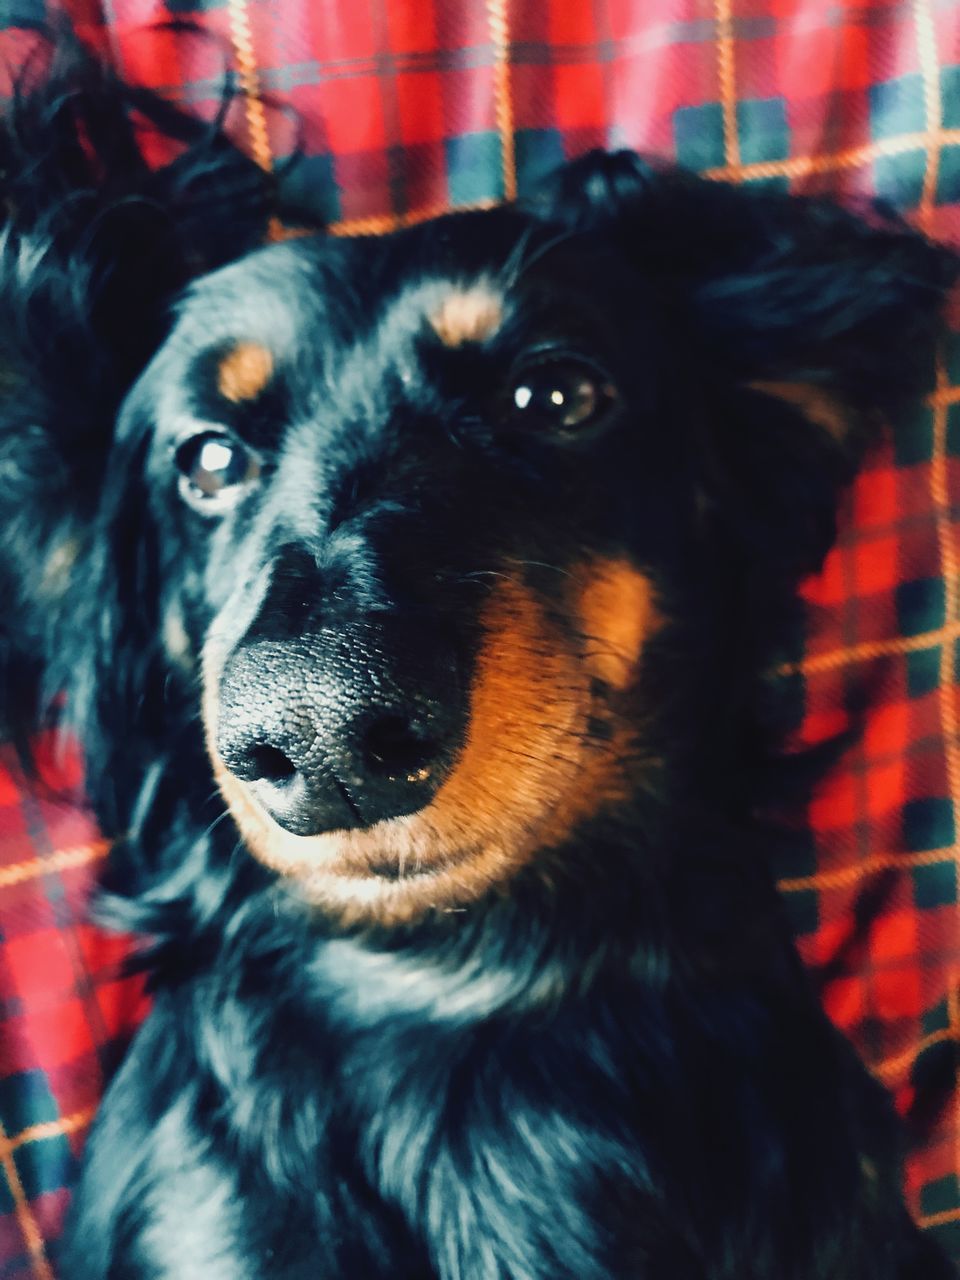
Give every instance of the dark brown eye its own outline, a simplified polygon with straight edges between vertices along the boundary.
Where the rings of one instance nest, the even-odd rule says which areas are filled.
[[[507,415],[510,422],[528,429],[564,434],[580,431],[597,423],[615,403],[617,395],[614,385],[590,365],[574,359],[549,359],[532,363],[514,376],[508,395]]]
[[[210,430],[196,434],[183,441],[175,451],[175,462],[179,472],[179,493],[189,505],[204,514],[220,514],[237,503],[260,475],[260,464],[255,455],[237,440],[223,432]]]

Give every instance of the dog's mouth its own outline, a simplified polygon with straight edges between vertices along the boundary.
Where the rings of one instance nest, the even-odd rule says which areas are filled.
[[[212,631],[203,653],[203,720],[215,778],[249,850],[256,858],[293,881],[305,896],[346,919],[392,922],[415,919],[431,909],[456,910],[506,883],[540,851],[561,847],[583,823],[629,798],[635,789],[640,753],[632,695],[645,643],[660,625],[651,579],[625,560],[593,559],[571,571],[563,618],[542,603],[517,572],[499,577],[481,616],[483,639],[474,664],[462,749],[442,782],[420,809],[363,826],[302,835],[283,828],[265,809],[254,789],[229,769],[217,747],[221,679],[226,656]]]

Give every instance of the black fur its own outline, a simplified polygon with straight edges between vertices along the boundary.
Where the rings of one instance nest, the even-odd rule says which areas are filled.
[[[154,1008],[109,1091],[91,1139],[61,1268],[66,1280],[441,1277],[445,1280],[935,1280],[952,1272],[909,1221],[900,1198],[898,1136],[888,1101],[820,1011],[787,935],[762,838],[748,822],[751,698],[800,574],[816,566],[833,538],[835,501],[879,415],[894,413],[922,390],[954,259],[888,217],[864,222],[826,203],[734,189],[651,167],[631,155],[587,155],[525,206],[448,217],[377,240],[312,237],[255,251],[270,200],[259,175],[222,141],[74,58],[12,107],[0,138],[8,222],[0,250],[0,424],[5,683],[21,730],[61,694],[86,751],[89,795],[116,846],[111,917],[149,935]],[[295,664],[322,665],[332,639],[403,622],[427,646],[448,645],[470,716],[499,637],[489,611],[512,591],[540,622],[534,643],[508,608],[504,636],[519,632],[511,698],[541,678],[549,714],[554,662],[589,671],[589,715],[568,730],[556,758],[534,760],[503,696],[507,791],[528,773],[564,813],[581,775],[612,794],[583,801],[515,866],[508,847],[491,884],[453,889],[400,919],[312,906],[313,887],[267,870],[248,854],[215,786],[201,722],[201,655],[213,631],[228,660],[264,636]],[[640,567],[657,596],[639,657],[619,684],[571,601],[583,565]],[[258,459],[222,515],[202,515],[182,498],[185,438],[214,424]],[[604,402],[578,426],[516,404],[516,388],[570,373]],[[444,344],[428,320],[449,293],[473,287],[497,304],[477,336]],[[217,390],[217,371],[238,341],[269,347],[276,364],[262,389],[232,399]],[[140,163],[129,113],[145,111],[186,145],[181,159],[158,173]],[[369,880],[403,891],[447,872],[406,875],[386,856]],[[815,387],[831,429],[811,421],[784,388]],[[179,293],[186,278],[237,260]]]

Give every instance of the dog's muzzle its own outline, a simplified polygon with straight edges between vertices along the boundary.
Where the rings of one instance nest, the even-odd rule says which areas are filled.
[[[453,645],[419,625],[382,614],[373,618],[284,640],[260,639],[241,644],[225,664],[221,678],[215,746],[225,765],[249,790],[279,825],[299,836],[368,825],[415,812],[429,803],[449,772],[463,743],[467,701]]]

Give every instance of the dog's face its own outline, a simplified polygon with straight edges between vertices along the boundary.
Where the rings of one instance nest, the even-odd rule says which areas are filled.
[[[204,732],[214,773],[251,852],[332,906],[394,918],[472,899],[610,805],[624,802],[655,766],[638,740],[637,689],[645,649],[665,623],[654,546],[662,535],[669,470],[645,436],[655,436],[659,378],[656,319],[640,278],[598,242],[572,241],[511,212],[456,218],[382,242],[323,240],[273,247],[201,283],[186,301],[178,328],[130,401],[127,431],[150,421],[149,492],[167,562],[161,623],[169,658],[201,673]]]
[[[688,279],[675,262],[660,271],[656,242],[626,253],[619,225],[583,215],[618,200],[585,182],[571,208],[458,215],[377,241],[316,238],[268,248],[200,282],[185,299],[173,333],[130,396],[118,433],[127,455],[143,458],[158,555],[158,625],[168,666],[199,682],[204,739],[216,780],[250,852],[345,918],[397,921],[470,902],[656,784],[662,763],[647,731],[658,691],[651,655],[671,644],[678,616],[688,624],[698,579],[726,558],[765,557],[782,544],[793,574],[823,553],[850,423],[871,401],[841,361],[823,366],[816,336],[797,341],[802,378],[783,354],[792,341],[769,315],[748,326],[735,288],[721,324],[715,318],[718,276],[744,280],[745,262],[725,263],[718,244]]]

